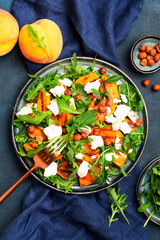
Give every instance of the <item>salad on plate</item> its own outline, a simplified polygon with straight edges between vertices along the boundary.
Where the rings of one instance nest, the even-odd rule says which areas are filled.
[[[123,76],[119,75],[110,75],[106,68],[95,69],[95,58],[92,65],[86,68],[82,64],[78,64],[76,55],[74,52],[70,66],[64,65],[64,71],[62,75],[57,70],[43,77],[36,75],[29,75],[34,81],[26,92],[24,99],[25,103],[17,112],[13,123],[19,130],[15,136],[15,140],[18,145],[18,153],[23,157],[31,158],[54,139],[60,140],[65,140],[66,146],[63,150],[45,170],[37,169],[36,173],[44,181],[66,192],[72,191],[72,186],[77,184],[82,188],[88,186],[92,189],[104,184],[110,184],[115,177],[122,173],[126,176],[125,168],[129,162],[135,160],[137,152],[137,147],[140,146],[145,136],[144,130],[142,125],[143,121],[138,114],[143,110],[144,104],[141,96],[134,86],[128,83],[123,81]]]

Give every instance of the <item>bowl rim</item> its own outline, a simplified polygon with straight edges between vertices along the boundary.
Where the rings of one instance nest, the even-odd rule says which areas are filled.
[[[159,160],[160,162],[160,156],[157,157],[152,160],[144,167],[139,176],[136,187],[136,196],[137,198],[138,199],[138,194],[139,196],[141,184],[144,177],[147,173],[149,169],[151,169]],[[160,225],[160,222],[158,222],[155,220],[151,218],[150,219],[150,220],[158,225]],[[148,219],[149,216],[146,211],[142,212],[145,214]],[[140,204],[141,206],[141,200],[136,200],[138,201],[139,206]]]
[[[106,64],[111,67],[120,72],[130,81],[140,94],[144,103],[144,108],[146,120],[146,124],[145,139],[139,155],[136,160],[131,167],[127,172],[128,175],[134,168],[140,159],[142,155],[146,145],[148,139],[149,125],[149,120],[148,113],[145,101],[142,94],[137,86],[129,76],[124,72],[120,69],[114,65],[106,61],[96,58],[96,61],[103,64]],[[23,86],[19,92],[19,93],[14,106],[11,121],[11,130],[12,142],[16,153],[20,161],[24,168],[28,171],[29,169],[22,157],[18,154],[18,150],[16,142],[14,136],[14,128],[13,121],[15,117],[16,109],[22,94],[25,89],[33,80],[33,78],[30,78]],[[83,191],[77,191],[67,192],[67,194],[79,194],[77,195],[90,194],[95,193],[106,189],[113,186],[121,181],[124,177],[121,173],[122,176],[114,182],[109,185],[103,187],[99,189]],[[67,57],[69,58],[63,58],[54,62],[51,63],[43,67],[38,71],[33,75],[37,75],[54,65],[58,64],[64,61],[67,61],[72,59],[72,57]],[[56,188],[56,187],[45,182],[41,179],[33,172],[32,171],[31,176],[32,176],[42,184],[53,190],[59,191],[64,193],[64,190]],[[80,59],[89,60],[93,60],[95,59],[91,57],[81,56],[77,56],[77,60],[82,60]]]
[[[137,44],[142,40],[146,38],[155,38],[159,40],[160,40],[160,37],[155,35],[146,35],[142,37],[137,40],[136,41],[133,45],[131,49],[130,56],[131,62],[134,68],[138,71],[144,74],[149,74],[154,73],[160,70],[160,66],[155,69],[148,71],[144,71],[140,69],[136,66],[134,61],[133,58],[133,52]]]

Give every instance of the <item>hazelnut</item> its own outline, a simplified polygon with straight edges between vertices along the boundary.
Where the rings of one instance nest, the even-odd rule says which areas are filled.
[[[155,54],[154,57],[154,61],[157,62],[160,60],[160,55],[159,54]]]
[[[42,142],[44,140],[42,135],[38,134],[40,135],[36,135],[35,139],[38,141]]]
[[[147,64],[147,59],[142,59],[140,63],[142,66],[146,66]]]
[[[72,91],[71,90],[67,88],[64,92],[65,95],[72,95]]]
[[[35,131],[35,126],[34,125],[30,125],[27,129],[27,132],[32,133]]]
[[[89,96],[91,100],[91,101],[95,99],[94,98],[93,94],[90,94]]]
[[[146,51],[149,55],[150,50],[153,49],[151,46],[147,46],[146,49]]]
[[[62,131],[65,135],[67,132],[67,131],[66,127],[62,127]]]
[[[101,102],[101,106],[106,106],[106,99],[102,99]]]
[[[111,145],[112,141],[110,140],[112,139],[106,138],[104,140],[104,145],[107,146]]]
[[[160,53],[160,44],[158,44],[155,46],[157,53]]]
[[[139,45],[139,51],[144,52],[146,50],[146,46],[145,45],[141,45],[140,47]]]
[[[77,141],[81,140],[81,134],[75,134],[73,138],[74,141]]]
[[[97,150],[92,150],[91,153],[91,155],[95,155],[99,153],[99,148],[95,149]]]
[[[100,72],[101,74],[105,74],[107,70],[105,69],[107,68],[100,68]]]
[[[100,129],[99,128],[95,128],[93,131],[93,134],[96,135],[100,135]]]
[[[100,113],[102,113],[106,112],[107,109],[106,106],[99,106],[98,110],[99,110]]]
[[[83,132],[81,132],[81,137],[82,139],[86,139],[88,137],[87,133]]]
[[[35,117],[34,113],[29,113],[28,115],[32,117]]]
[[[140,52],[138,55],[139,58],[141,59],[145,59],[147,57],[147,53],[145,52]]]
[[[82,97],[82,95],[81,94],[77,94],[75,98],[76,101],[81,101]]]
[[[154,60],[148,60],[148,66],[152,66],[156,63],[155,62]]]
[[[152,57],[153,56],[156,54],[156,48],[155,50],[154,48],[150,50],[149,53]]]
[[[143,80],[142,83],[144,86],[149,86],[150,82],[150,81],[146,79],[147,80]]]
[[[154,92],[155,91],[159,91],[160,89],[160,84],[154,84],[153,87]]]
[[[149,60],[153,60],[153,56],[149,55],[148,55],[146,59]]]
[[[143,120],[139,118],[136,122],[135,125],[137,127],[141,126],[141,125],[143,122]]]

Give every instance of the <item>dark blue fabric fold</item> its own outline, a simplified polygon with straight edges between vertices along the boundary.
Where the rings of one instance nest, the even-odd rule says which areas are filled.
[[[145,217],[137,212],[137,205],[135,189],[138,176],[138,169],[137,167],[131,172],[131,176],[124,178],[121,182],[121,192],[128,194],[127,202],[130,203],[125,212],[131,224],[129,226],[121,215],[119,215],[119,221],[112,223],[110,229],[108,226],[108,217],[111,213],[110,206],[110,202],[104,190],[100,192],[88,195],[68,195],[55,191],[49,189],[34,180],[31,188],[24,201],[22,213],[6,228],[0,240],[42,240],[76,240],[80,239],[89,240],[103,239],[108,240],[115,240],[119,239],[128,240],[149,240],[148,228],[143,228]],[[15,0],[12,12],[17,20],[21,28],[23,25],[32,23],[38,19],[47,18],[56,22],[61,29],[64,43],[62,52],[59,59],[72,56],[75,51],[80,56],[88,56],[95,57],[106,60],[118,66],[117,48],[118,44],[126,38],[134,20],[138,17],[144,0],[94,0],[52,0]],[[27,67],[29,73],[34,73],[45,65],[32,63],[26,60]]]

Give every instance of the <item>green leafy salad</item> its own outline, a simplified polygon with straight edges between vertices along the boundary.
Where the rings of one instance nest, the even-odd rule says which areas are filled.
[[[22,108],[17,111],[16,116],[13,123],[18,130],[15,139],[18,145],[20,155],[24,157],[31,158],[35,155],[50,142],[54,139],[65,141],[66,145],[62,152],[55,156],[55,160],[43,171],[40,167],[36,172],[42,180],[66,192],[73,190],[72,185],[77,184],[80,188],[86,187],[91,190],[94,182],[98,186],[104,184],[110,184],[113,178],[123,173],[126,177],[125,168],[131,161],[135,161],[137,152],[137,147],[141,145],[145,135],[142,122],[138,112],[142,111],[144,104],[139,92],[131,85],[125,82],[125,84],[122,76],[118,75],[111,76],[105,67],[94,71],[96,59],[90,67],[84,67],[82,63],[78,63],[76,55],[74,52],[70,65],[64,65],[64,70],[63,75],[56,71],[43,77],[33,75],[29,75],[34,81],[27,91],[24,98],[25,104]]]

